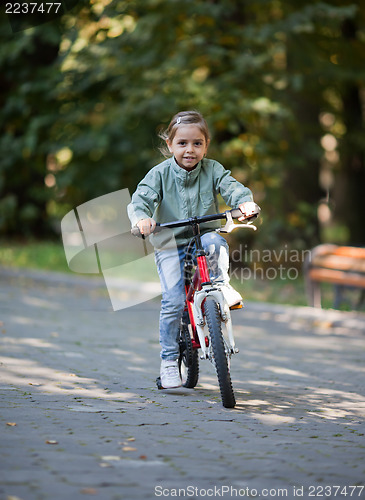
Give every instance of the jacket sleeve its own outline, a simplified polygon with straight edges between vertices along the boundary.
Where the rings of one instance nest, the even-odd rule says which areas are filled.
[[[251,190],[232,177],[230,171],[225,169],[220,163],[214,161],[213,172],[216,192],[219,192],[226,204],[232,208],[237,208],[239,204],[248,201],[253,201],[253,196]]]
[[[142,219],[152,217],[155,209],[161,200],[161,182],[158,173],[152,169],[141,181],[138,185],[135,192],[132,196],[131,203],[127,206],[127,210],[132,226],[134,226]]]

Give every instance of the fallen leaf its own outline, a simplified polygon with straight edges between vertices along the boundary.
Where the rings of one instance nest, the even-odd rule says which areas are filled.
[[[7,500],[22,500],[22,499],[16,496],[10,495],[11,496],[7,496],[6,499]]]
[[[128,446],[125,446],[121,449],[124,451],[137,451],[137,448],[132,447]]]
[[[2,329],[2,334],[6,334],[6,330],[4,329]]]
[[[99,492],[94,488],[83,488],[81,491],[82,494],[96,495]]]
[[[121,457],[117,456],[101,456],[102,460],[109,461],[117,461],[121,460]]]
[[[45,441],[47,445],[48,444],[53,445],[58,444],[58,441],[54,440],[47,440]]]
[[[325,329],[329,329],[333,327],[333,321],[323,320],[314,320],[313,324],[316,328],[317,327]]]
[[[147,458],[147,456],[145,455],[141,455],[140,454],[139,459],[144,460],[148,459]]]
[[[129,442],[132,442],[136,440],[136,438],[132,437],[128,438],[127,437],[126,441],[118,442],[119,445],[128,445]]]
[[[5,425],[11,426],[13,426],[11,427],[18,425],[14,422],[7,422],[7,424]]]

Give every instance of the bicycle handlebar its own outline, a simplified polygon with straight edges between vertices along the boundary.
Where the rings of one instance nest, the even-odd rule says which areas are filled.
[[[238,208],[224,212],[216,214],[200,216],[193,217],[186,219],[179,220],[166,223],[156,223],[156,227],[154,233],[165,228],[174,228],[197,224],[223,219],[227,219],[227,212],[230,213],[233,219],[236,219],[242,216],[242,211]],[[258,217],[261,210],[259,206],[255,204],[256,213],[246,218],[245,221],[250,222],[254,220]],[[134,226],[131,230],[131,232],[134,236],[143,237],[145,236],[140,233],[138,226]]]

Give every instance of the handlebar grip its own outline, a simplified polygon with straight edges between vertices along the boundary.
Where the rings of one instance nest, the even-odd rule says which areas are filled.
[[[242,216],[243,215],[240,209],[238,208],[234,209],[233,209],[229,212],[231,212],[232,218],[237,219],[237,218]]]
[[[246,221],[250,221],[254,220],[258,217],[261,210],[261,208],[256,204],[255,203],[255,208],[256,212],[251,216],[250,216],[245,219]],[[232,209],[231,212],[232,218],[236,219],[242,216],[243,215],[240,209],[238,208],[234,209]]]
[[[131,234],[134,236],[139,237],[143,239],[145,239],[145,235],[142,234],[138,226],[135,226],[131,228]],[[161,229],[160,223],[156,223],[156,226],[154,232],[156,233],[162,230]]]
[[[139,237],[143,239],[145,239],[145,237],[140,231],[138,227],[139,226],[135,226],[131,228],[131,234],[134,236]]]

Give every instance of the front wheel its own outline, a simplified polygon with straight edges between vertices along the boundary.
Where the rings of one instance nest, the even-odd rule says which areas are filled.
[[[221,319],[218,307],[216,302],[212,297],[207,297],[204,304],[204,309],[206,321],[210,336],[214,364],[217,374],[220,390],[223,406],[227,408],[233,408],[236,403],[231,381],[229,369],[229,357],[226,350],[221,327]]]

